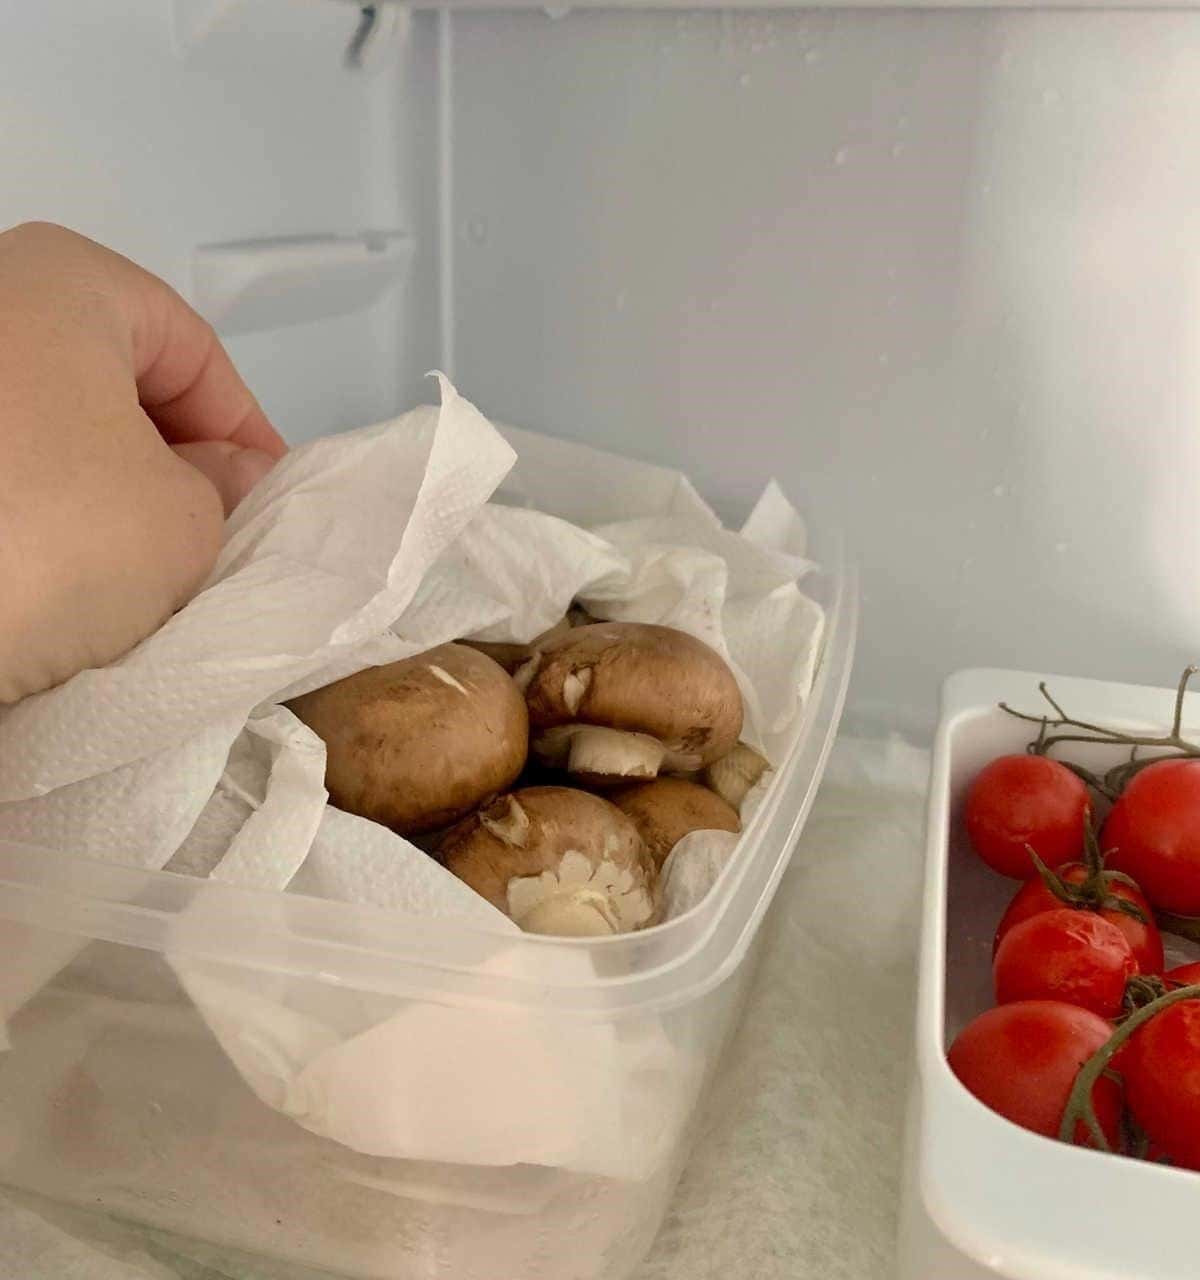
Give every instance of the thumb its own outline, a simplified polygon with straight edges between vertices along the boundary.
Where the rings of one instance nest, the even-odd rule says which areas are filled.
[[[173,445],[173,452],[203,473],[216,488],[227,517],[250,491],[274,467],[275,459],[265,452],[255,448],[244,448],[226,441],[207,441]]]

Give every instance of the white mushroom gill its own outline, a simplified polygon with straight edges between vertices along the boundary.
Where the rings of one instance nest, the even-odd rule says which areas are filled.
[[[622,868],[607,859],[594,866],[586,856],[577,850],[568,850],[560,860],[557,871],[547,870],[536,876],[514,877],[507,886],[509,916],[527,932],[577,934],[586,926],[595,924],[581,910],[602,915],[609,925],[605,931],[591,926],[585,931],[614,933],[631,931],[646,923],[653,913],[651,893],[630,868]]]
[[[508,796],[503,806],[499,803],[480,813],[479,821],[489,832],[508,845],[522,848],[526,847],[531,827],[531,821],[527,813],[514,797]]]
[[[449,673],[439,666],[432,664],[427,664],[430,672],[439,680],[465,695],[469,694],[468,690],[462,683]]]
[[[593,677],[593,672],[591,668],[584,668],[577,671],[570,672],[564,679],[562,688],[563,700],[570,714],[576,714],[591,684]]]

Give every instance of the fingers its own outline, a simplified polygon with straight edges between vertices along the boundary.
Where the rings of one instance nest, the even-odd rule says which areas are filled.
[[[32,223],[15,228],[0,237],[13,283],[65,322],[74,321],[94,340],[104,328],[131,370],[141,405],[167,442],[227,441],[280,458],[287,448],[234,367],[211,327],[166,283],[120,255],[60,226]]]
[[[206,441],[173,445],[174,452],[206,476],[220,496],[227,517],[250,491],[273,467],[275,458],[264,451],[253,447],[245,448],[227,441]]]
[[[241,378],[211,326],[165,282],[103,246],[91,246],[100,257],[115,300],[128,327],[131,358],[141,406],[169,444],[224,440],[247,449],[256,449],[278,459],[288,448]]]
[[[141,282],[132,298],[138,310],[133,332],[135,371],[140,403],[166,440],[173,444],[203,441],[225,441],[245,449],[255,449],[278,459],[288,448],[246,386],[210,326],[166,285],[152,277]]]

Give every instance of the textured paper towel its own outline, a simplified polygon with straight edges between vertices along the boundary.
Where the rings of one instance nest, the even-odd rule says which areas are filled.
[[[744,1020],[716,1086],[706,1125],[658,1242],[635,1280],[882,1280],[893,1270],[902,1099],[911,1021],[926,753],[894,741],[840,741],[768,923],[766,945]],[[0,1213],[0,1257],[21,1268],[0,1271],[6,1280],[161,1280],[168,1257],[171,1280],[310,1280],[304,1269],[247,1260],[214,1246],[192,1246],[23,1198],[19,1214],[11,1204]],[[86,1258],[87,1266],[72,1272],[60,1259]],[[101,1237],[109,1253],[88,1248]],[[34,1207],[43,1220],[25,1216]]]

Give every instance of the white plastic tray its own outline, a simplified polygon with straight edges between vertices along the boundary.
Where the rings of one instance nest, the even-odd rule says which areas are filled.
[[[1198,1175],[1061,1144],[1013,1125],[975,1100],[950,1072],[944,1050],[964,1023],[991,1004],[990,963],[993,931],[1016,886],[988,870],[969,850],[962,827],[960,807],[974,773],[995,756],[1024,748],[1034,729],[997,709],[999,701],[1040,714],[1039,681],[1044,679],[1069,715],[1129,728],[1170,725],[1174,691],[1022,672],[982,670],[959,673],[946,682],[931,771],[914,1076],[911,1084],[899,1252],[901,1280],[977,1280],[996,1276],[1027,1280],[1191,1280],[1200,1273],[1193,1225],[1200,1189]],[[1111,750],[1089,748],[1071,755],[1083,764],[1117,761]],[[1191,694],[1185,706],[1184,724],[1200,724],[1200,695]]]

